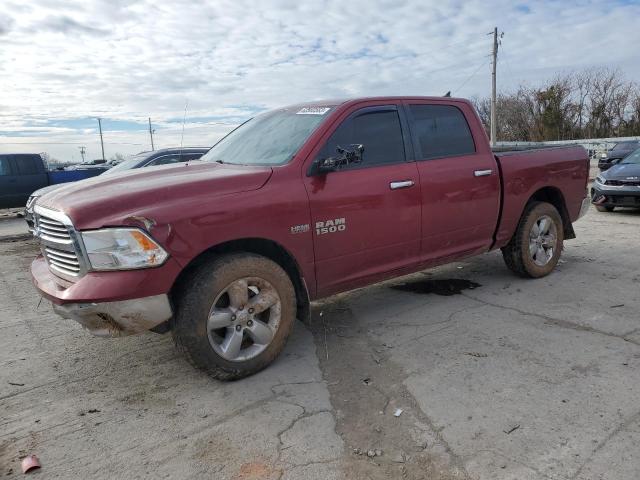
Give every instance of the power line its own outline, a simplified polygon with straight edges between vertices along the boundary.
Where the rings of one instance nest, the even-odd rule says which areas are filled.
[[[507,53],[504,47],[501,42],[500,46],[501,48],[499,58],[504,58],[506,67],[507,74],[509,78],[513,84],[514,85],[516,84],[515,79],[516,81],[515,75],[513,75],[513,72],[510,65],[509,55]]]
[[[475,77],[475,76],[481,68],[487,64],[487,62],[483,61],[471,75],[456,89],[454,91],[456,96],[457,96],[457,92],[461,90],[471,79]]]

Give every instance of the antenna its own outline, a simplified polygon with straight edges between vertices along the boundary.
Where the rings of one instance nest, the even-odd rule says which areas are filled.
[[[182,128],[181,140],[180,151],[180,160],[182,160],[183,141],[184,135],[185,124],[186,118],[186,114],[188,106],[188,99],[185,104],[185,108],[184,112]]]

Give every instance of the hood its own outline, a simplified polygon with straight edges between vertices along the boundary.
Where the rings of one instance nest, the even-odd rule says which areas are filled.
[[[62,211],[72,219],[76,228],[85,229],[119,224],[127,216],[143,214],[150,209],[162,210],[163,205],[185,206],[206,202],[213,198],[236,193],[259,189],[267,182],[272,172],[271,167],[260,167],[199,162],[194,162],[125,171],[120,173],[106,176],[99,176],[76,183],[67,184],[44,195],[37,201],[38,205]]]
[[[63,184],[56,184],[47,186],[39,189],[33,192],[30,196],[33,197],[40,197],[47,193],[65,186],[64,182]]]
[[[612,167],[605,172],[601,173],[602,177],[608,180],[635,180],[638,178],[628,178],[631,177],[640,177],[640,164],[633,164],[618,164]]]

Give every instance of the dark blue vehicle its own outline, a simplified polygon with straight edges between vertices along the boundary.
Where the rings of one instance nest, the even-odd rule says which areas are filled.
[[[12,208],[24,206],[32,192],[53,184],[78,180],[98,175],[106,171],[107,167],[97,167],[90,169],[77,170],[72,172],[60,171],[48,171],[45,162],[40,154],[32,154],[19,153],[15,154],[0,154],[0,208]]]

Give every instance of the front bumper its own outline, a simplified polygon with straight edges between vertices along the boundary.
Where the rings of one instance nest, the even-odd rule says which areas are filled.
[[[52,304],[55,312],[62,317],[77,321],[94,335],[102,337],[117,337],[137,334],[145,332],[170,319],[172,315],[172,309],[167,295],[159,295],[155,296],[114,302],[92,303],[69,303],[61,305]]]
[[[609,207],[633,207],[640,208],[640,187],[632,186],[610,186],[594,183],[591,192],[592,203],[602,206]]]
[[[51,301],[55,312],[63,317],[75,320],[88,329],[92,334],[100,336],[125,336],[144,332],[153,328],[172,318],[172,310],[167,293],[171,288],[174,279],[179,272],[179,266],[171,259],[159,268],[112,272],[90,272],[73,283],[62,285],[61,280],[52,274],[43,257],[39,256],[32,262],[31,269],[32,280],[40,295]]]

